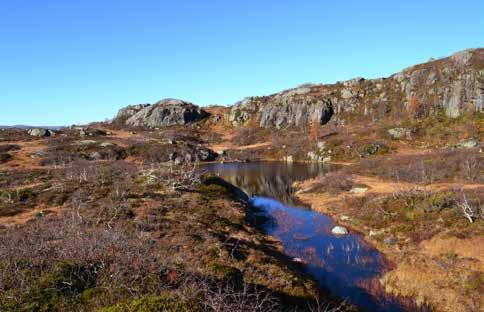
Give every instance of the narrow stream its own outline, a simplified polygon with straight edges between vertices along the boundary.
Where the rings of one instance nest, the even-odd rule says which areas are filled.
[[[346,299],[364,311],[415,311],[399,300],[385,294],[378,280],[383,274],[387,266],[384,257],[375,249],[365,241],[362,235],[354,233],[344,236],[335,236],[330,232],[335,223],[328,217],[323,214],[296,205],[292,198],[292,183],[314,177],[321,173],[331,169],[319,164],[305,164],[270,162],[257,162],[255,163],[231,163],[206,165],[208,170],[220,176],[227,181],[240,188],[250,196],[252,205],[262,210],[271,219],[262,227],[266,233],[279,239],[283,244],[285,254],[305,264],[306,272],[315,279],[320,287],[339,297]]]

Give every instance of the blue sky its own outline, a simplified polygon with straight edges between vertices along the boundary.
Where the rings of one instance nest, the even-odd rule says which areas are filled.
[[[151,102],[168,97],[185,99],[201,105],[216,104],[231,104],[245,96],[269,94],[307,82],[333,82],[359,76],[371,78],[389,75],[415,63],[426,61],[431,57],[441,57],[466,48],[484,46],[484,1],[380,1],[252,0],[234,1],[224,0],[131,1],[119,0],[3,0],[0,5],[0,124],[64,125],[105,119],[113,116],[120,107],[130,104]]]

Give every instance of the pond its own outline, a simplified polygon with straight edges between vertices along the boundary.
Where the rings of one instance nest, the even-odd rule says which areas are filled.
[[[292,186],[294,182],[314,177],[323,172],[330,171],[330,167],[318,164],[281,163],[279,162],[258,162],[254,163],[235,163],[213,164],[207,165],[206,169],[241,189],[249,195],[251,204],[269,217],[269,221],[263,225],[264,232],[279,239],[283,245],[285,254],[304,264],[306,272],[317,282],[320,287],[341,298],[345,298],[364,311],[410,311],[415,311],[415,307],[410,308],[409,303],[387,295],[380,284],[379,279],[384,273],[388,266],[384,258],[378,251],[365,241],[361,234],[351,232],[344,236],[334,236],[331,231],[335,224],[329,217],[296,204],[293,199],[293,191]]]

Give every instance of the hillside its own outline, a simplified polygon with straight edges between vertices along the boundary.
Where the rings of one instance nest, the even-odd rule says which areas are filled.
[[[352,235],[359,235],[385,257],[389,267],[380,278],[365,286],[379,296],[393,295],[411,301],[404,311],[478,311],[483,308],[484,276],[484,157],[482,151],[484,119],[484,48],[464,50],[448,57],[409,67],[389,77],[369,80],[358,78],[332,84],[308,84],[270,95],[249,97],[231,106],[201,107],[183,100],[165,99],[152,104],[136,104],[122,108],[112,121],[54,129],[0,128],[0,311],[290,311],[355,311],[359,308],[343,302],[315,283],[302,260],[288,256],[282,242],[267,235],[261,227],[269,218],[250,205],[247,192],[275,197],[283,191],[281,202],[296,202],[329,216]],[[207,172],[201,164],[278,160],[290,167],[295,162],[304,163],[320,174],[304,181],[304,176],[293,173],[296,183],[291,185],[283,174],[244,179],[237,176],[227,182]]]

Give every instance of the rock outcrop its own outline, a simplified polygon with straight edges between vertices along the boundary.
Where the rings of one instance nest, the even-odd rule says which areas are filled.
[[[316,121],[323,124],[329,121],[333,115],[337,116],[347,113],[355,113],[376,120],[386,117],[391,113],[397,114],[405,111],[412,116],[416,117],[441,111],[450,118],[455,118],[461,115],[465,110],[483,111],[484,93],[484,49],[469,49],[457,53],[449,57],[431,61],[410,67],[389,77],[369,80],[358,78],[326,85],[308,84],[268,96],[247,98],[235,104],[227,117],[234,126],[257,125],[267,128],[284,128],[292,126],[304,126]]]
[[[55,134],[55,132],[53,130],[40,128],[32,128],[27,131],[29,135],[37,137],[45,137],[54,136]]]
[[[152,105],[148,104],[132,105],[124,108],[119,111],[115,120],[124,119],[127,126],[138,127],[147,127],[152,128],[164,126],[179,125],[183,125],[201,120],[209,116],[209,114],[198,106],[191,103],[175,99],[164,99]]]
[[[257,122],[260,127],[269,128],[285,128],[291,126],[301,126],[316,122],[323,124],[327,123],[330,119],[334,112],[330,99],[320,99],[310,96],[303,96],[309,89],[305,87],[302,88],[298,88],[281,93],[274,96],[262,97],[251,97],[235,104],[232,108],[229,116],[229,120],[233,125],[238,126],[246,124],[254,115],[258,115]]]
[[[144,108],[145,108],[151,105],[149,104],[138,104],[134,105],[130,105],[119,110],[117,115],[115,119],[126,118],[126,119],[134,115]]]

